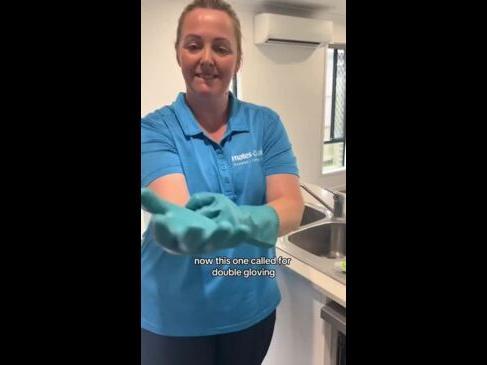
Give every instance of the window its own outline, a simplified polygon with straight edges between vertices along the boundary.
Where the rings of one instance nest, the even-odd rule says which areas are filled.
[[[323,162],[323,173],[340,168],[345,167],[346,155],[346,50],[344,45],[329,45],[327,52],[327,60],[325,98],[325,107]]]

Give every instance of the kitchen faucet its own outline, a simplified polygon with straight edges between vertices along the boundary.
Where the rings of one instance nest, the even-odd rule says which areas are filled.
[[[344,212],[345,197],[344,196],[325,187],[322,188],[327,191],[333,195],[334,204],[332,209],[325,201],[303,184],[300,184],[301,187],[318,201],[326,207],[332,213],[334,218],[343,218]]]

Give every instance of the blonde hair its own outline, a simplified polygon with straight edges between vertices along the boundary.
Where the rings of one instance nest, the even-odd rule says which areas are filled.
[[[228,14],[231,19],[233,23],[235,35],[237,43],[237,67],[239,67],[241,62],[242,56],[241,37],[242,39],[241,27],[240,22],[235,12],[229,3],[223,0],[195,0],[186,6],[180,16],[178,23],[177,32],[177,36],[175,46],[176,52],[179,45],[181,38],[182,28],[185,16],[191,11],[198,8],[220,10]]]

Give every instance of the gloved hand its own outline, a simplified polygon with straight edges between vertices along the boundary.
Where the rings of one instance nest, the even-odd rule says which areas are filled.
[[[238,206],[228,198],[222,194],[210,193],[197,193],[192,196],[185,207],[211,219],[218,224],[228,224],[232,227],[238,227],[242,226],[246,227],[247,234],[243,240],[249,243],[265,248],[272,247],[276,244],[279,228],[279,218],[274,208],[267,205],[255,206],[244,205]]]
[[[225,221],[217,222],[196,212],[170,203],[158,197],[150,190],[146,188],[141,188],[141,200],[143,209],[152,214],[151,221],[155,239],[160,244],[168,251],[174,254],[184,254],[189,255],[206,253],[224,248],[233,247],[240,243],[248,234],[246,226],[240,225],[233,225]]]

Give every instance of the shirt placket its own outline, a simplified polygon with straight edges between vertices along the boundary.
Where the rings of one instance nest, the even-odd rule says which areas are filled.
[[[221,180],[223,190],[223,194],[232,200],[235,200],[236,196],[233,188],[233,184],[231,170],[230,166],[227,160],[222,146],[214,144],[216,155],[217,164]]]

